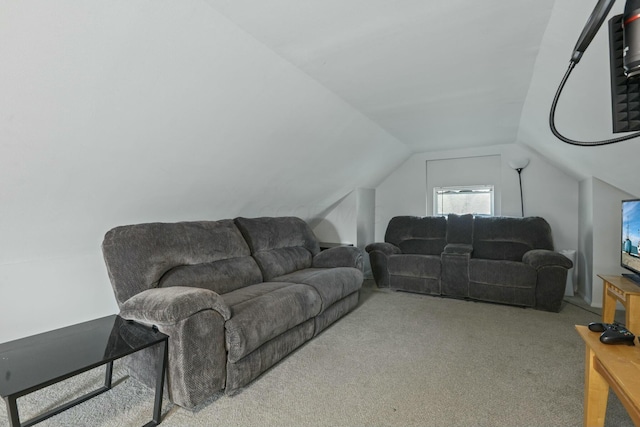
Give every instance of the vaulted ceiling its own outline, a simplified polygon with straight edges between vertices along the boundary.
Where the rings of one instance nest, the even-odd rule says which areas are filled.
[[[619,172],[635,168],[633,161],[640,141],[599,148],[569,147],[551,135],[547,122],[551,100],[568,63],[573,47],[596,2],[580,0],[457,0],[437,1],[411,0],[319,0],[315,1],[275,0],[260,2],[253,0],[206,0],[213,8],[256,39],[346,101],[415,152],[463,148],[518,142],[527,145],[579,179],[596,176],[633,193],[640,193],[633,176]],[[605,22],[566,88],[558,108],[558,128],[571,138],[592,141],[611,137],[607,34]],[[622,12],[624,2],[618,2],[609,16]]]
[[[514,142],[537,55],[554,4],[554,0],[484,1],[455,0],[439,1],[411,0],[321,0],[315,1],[273,0],[262,2],[251,0],[205,0],[213,7],[258,40],[358,109],[416,152]]]

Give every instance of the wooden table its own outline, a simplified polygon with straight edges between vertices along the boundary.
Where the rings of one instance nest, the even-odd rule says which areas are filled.
[[[603,300],[602,321],[606,323],[613,323],[615,315],[616,305],[618,301],[625,307],[625,327],[631,332],[636,335],[640,335],[640,285],[635,282],[620,275],[598,275],[603,281]]]
[[[583,424],[585,427],[604,426],[609,389],[611,387],[627,411],[636,426],[640,426],[640,346],[602,344],[599,340],[600,333],[590,331],[586,326],[576,325],[576,329],[585,342],[586,348],[585,359],[584,414]]]

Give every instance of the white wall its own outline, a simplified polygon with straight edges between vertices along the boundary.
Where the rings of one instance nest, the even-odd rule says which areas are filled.
[[[311,222],[314,233],[321,242],[326,242],[351,244],[357,247],[365,253],[365,246],[374,241],[375,231],[375,189],[367,188],[357,188],[342,199],[318,220]],[[365,277],[371,277],[371,270],[369,260],[365,255],[364,264],[364,271]]]
[[[357,239],[358,203],[358,190],[356,189],[342,198],[325,212],[320,215],[319,218],[311,223],[315,236],[322,242],[350,244],[356,245]]]
[[[593,186],[593,178],[581,180],[579,187],[579,241],[578,250],[576,256],[578,263],[576,267],[578,272],[578,282],[576,294],[582,296],[590,305],[593,298],[593,230],[594,226],[593,211],[593,199],[594,195]]]
[[[200,0],[168,1],[149,0],[93,2],[35,0],[28,2],[4,2],[0,16],[0,181],[0,293],[4,307],[0,312],[0,342],[116,312],[116,306],[100,254],[102,235],[113,226],[138,222],[231,218],[236,216],[295,215],[314,220],[354,188],[371,188],[410,155],[407,147],[303,72],[289,64]]]
[[[368,189],[360,188],[358,190],[357,207],[357,246],[362,249],[368,244],[374,241],[375,237],[375,189],[369,188]]]
[[[586,259],[587,268],[579,273],[579,294],[583,295],[585,300],[595,307],[602,307],[603,297],[603,281],[596,275],[617,275],[627,271],[620,267],[621,221],[621,200],[636,198],[636,197],[596,178],[592,178],[580,183],[581,191],[581,212],[585,218],[581,223],[580,232],[580,239]]]
[[[448,174],[452,182],[457,182],[462,167],[468,166],[464,173],[472,180],[475,172],[468,167],[470,157],[500,156],[500,199],[497,204],[501,207],[500,214],[506,216],[521,216],[520,193],[517,172],[508,166],[509,161],[514,159],[529,158],[531,163],[522,171],[523,192],[526,216],[542,216],[551,224],[556,249],[578,249],[578,199],[579,181],[574,177],[568,175],[528,148],[515,144],[509,144],[475,149],[415,154],[385,179],[376,189],[376,240],[382,242],[388,221],[395,215],[414,215],[423,216],[427,214],[427,199],[431,197],[428,191],[429,185],[426,178],[426,161],[441,159],[461,159],[457,166],[453,160]],[[485,171],[477,169],[476,174],[478,180],[486,179]],[[447,176],[439,176],[439,182],[447,182]]]

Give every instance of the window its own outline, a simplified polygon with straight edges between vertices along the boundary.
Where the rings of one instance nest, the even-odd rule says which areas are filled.
[[[494,185],[477,185],[475,186],[434,187],[433,193],[434,201],[434,215],[445,215],[450,213],[459,214],[464,214],[485,215],[492,216],[494,212]]]

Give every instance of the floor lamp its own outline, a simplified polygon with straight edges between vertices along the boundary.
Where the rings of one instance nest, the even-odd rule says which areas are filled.
[[[523,169],[529,164],[529,158],[522,158],[524,159],[513,160],[509,162],[509,166],[513,169],[517,171],[519,179],[520,194],[521,204],[521,212],[523,218],[524,216],[523,193],[521,174]]]

